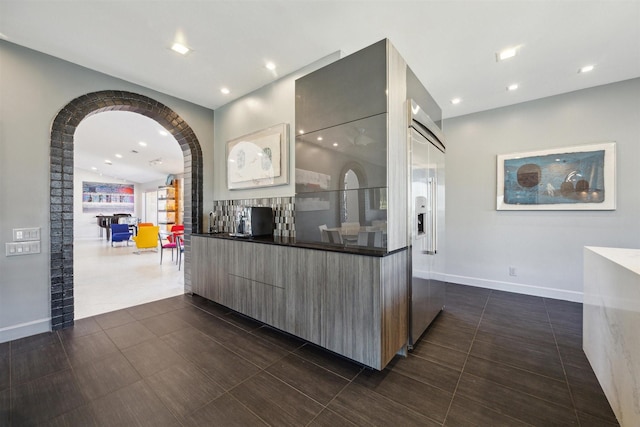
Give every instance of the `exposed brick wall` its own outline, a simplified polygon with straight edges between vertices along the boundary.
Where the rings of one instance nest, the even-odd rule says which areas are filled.
[[[191,232],[201,232],[202,193],[203,181],[202,151],[196,135],[187,123],[175,112],[161,103],[142,95],[121,91],[100,91],[81,96],[73,100],[60,111],[52,123],[50,154],[50,236],[51,244],[51,313],[53,330],[61,329],[73,325],[74,320],[73,273],[73,207],[74,163],[74,134],[77,127],[83,119],[94,114],[106,111],[125,111],[138,113],[153,119],[173,135],[182,148],[184,159],[184,209],[185,239],[185,291],[191,292],[190,238]]]

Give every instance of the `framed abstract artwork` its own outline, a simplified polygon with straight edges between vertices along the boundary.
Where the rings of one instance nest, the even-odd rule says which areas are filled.
[[[598,144],[501,155],[497,155],[497,210],[616,210],[615,163],[616,154],[614,141]]]
[[[282,185],[288,183],[288,155],[289,149],[288,145],[289,135],[288,124],[282,123],[229,141],[226,148],[227,170],[227,186],[230,190]]]
[[[133,213],[135,205],[134,184],[126,184],[95,182],[82,181],[82,213]]]

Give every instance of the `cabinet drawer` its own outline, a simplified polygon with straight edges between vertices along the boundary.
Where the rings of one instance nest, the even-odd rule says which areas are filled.
[[[221,290],[221,294],[220,303],[236,311],[260,321],[281,329],[284,328],[285,308],[285,298],[284,289],[264,283],[229,274],[225,285]]]

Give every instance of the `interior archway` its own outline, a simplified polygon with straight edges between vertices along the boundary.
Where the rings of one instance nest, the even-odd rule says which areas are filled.
[[[351,161],[344,165],[339,176],[339,189],[344,191],[343,197],[340,198],[339,218],[338,223],[345,222],[348,217],[350,222],[364,222],[365,203],[364,192],[360,191],[352,195],[357,199],[357,218],[349,218],[347,211],[347,190],[347,185],[346,187],[348,174],[354,174],[357,181],[357,188],[349,188],[349,190],[356,190],[368,188],[367,176],[365,171],[360,163]]]
[[[195,134],[188,124],[176,113],[168,107],[146,96],[124,91],[100,91],[78,97],[62,108],[54,120],[51,129],[50,166],[50,260],[51,309],[52,329],[56,330],[73,325],[74,319],[73,274],[73,207],[74,160],[73,151],[75,130],[84,118],[100,112],[118,110],[138,113],[153,119],[171,133],[183,150],[184,164],[184,203],[185,249],[184,267],[185,292],[191,292],[190,239],[191,233],[201,231],[200,214],[202,210],[202,153],[200,145]]]

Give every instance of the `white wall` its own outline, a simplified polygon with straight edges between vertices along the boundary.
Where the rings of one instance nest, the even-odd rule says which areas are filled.
[[[74,239],[84,238],[85,239],[92,238],[99,239],[100,234],[95,212],[89,213],[83,213],[82,204],[82,187],[83,181],[93,182],[114,183],[122,184],[123,181],[81,169],[75,168],[74,171]],[[131,216],[140,216],[142,210],[140,184],[134,184],[134,212]],[[103,229],[103,240],[105,234]]]
[[[576,301],[581,301],[583,288],[582,261],[583,245],[640,248],[640,78],[465,116],[445,120],[444,129],[447,141],[446,188],[446,271],[443,276],[447,281]],[[496,155],[597,143],[614,140],[617,144],[617,211],[496,211]],[[509,276],[509,265],[516,268],[517,277]]]
[[[139,212],[139,218],[141,218],[141,222],[152,222],[156,225],[158,221],[157,206],[157,195],[158,187],[166,185],[166,178],[161,180],[158,180],[139,184],[140,191],[136,196],[136,212]],[[153,197],[154,200],[153,205],[153,212],[149,212],[145,219],[145,194],[150,192],[154,193],[148,197]],[[184,174],[175,176],[183,183]],[[138,191],[138,187],[136,187],[136,191]]]
[[[49,153],[51,124],[61,108],[77,97],[90,92],[113,89],[135,92],[155,99],[177,112],[193,129],[200,142],[205,162],[204,175],[204,197],[211,196],[213,180],[213,111],[167,95],[130,83],[0,40],[0,244],[11,241],[13,227],[41,227],[41,243],[42,253],[35,255],[11,257],[0,256],[0,342],[49,330],[50,326],[50,279],[49,260],[50,256],[49,221]]]
[[[340,58],[340,52],[335,52],[305,67],[251,93],[215,110],[215,142],[213,158],[214,187],[212,199],[205,197],[205,210],[213,207],[213,200],[277,197],[293,196],[295,192],[294,180],[295,150],[294,124],[295,120],[295,79],[299,78]],[[280,123],[288,123],[290,127],[289,132],[289,183],[285,185],[245,190],[228,190],[226,182],[226,145],[227,141],[249,134]]]

